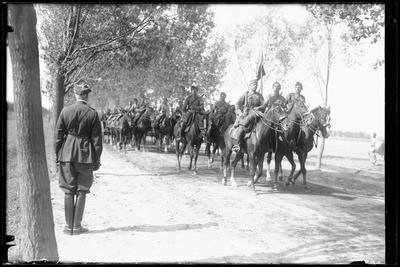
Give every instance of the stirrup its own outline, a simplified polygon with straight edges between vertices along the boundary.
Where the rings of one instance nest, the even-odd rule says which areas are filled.
[[[239,145],[235,145],[232,147],[232,151],[236,153],[240,151],[240,146]]]

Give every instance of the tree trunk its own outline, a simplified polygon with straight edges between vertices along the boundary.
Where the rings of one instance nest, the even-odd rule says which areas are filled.
[[[65,87],[64,84],[65,79],[63,75],[62,76],[61,71],[59,68],[56,73],[54,78],[55,90],[55,95],[53,99],[54,103],[53,104],[53,121],[54,125],[55,125],[58,119],[60,113],[64,106]]]
[[[50,190],[50,184],[46,160],[44,138],[41,98],[40,92],[38,43],[36,33],[36,15],[32,4],[9,4],[9,24],[14,27],[14,32],[8,34],[14,85],[14,93],[17,134],[17,152],[19,171],[19,189],[21,216],[19,235],[16,239],[22,261],[36,261],[45,259],[49,261],[58,261],[57,245],[55,235]]]
[[[325,87],[325,91],[324,106],[327,107],[328,99],[328,92],[330,76],[332,61],[332,29],[328,24],[327,28],[328,36],[328,51],[327,70]],[[324,150],[325,142],[325,138],[321,137],[321,143],[318,151],[316,167],[319,169],[321,168],[321,163]]]

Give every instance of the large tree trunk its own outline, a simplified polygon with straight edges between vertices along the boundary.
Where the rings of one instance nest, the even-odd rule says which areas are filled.
[[[14,32],[8,34],[14,84],[14,92],[17,134],[17,151],[19,171],[19,190],[21,214],[20,232],[16,239],[17,245],[23,261],[35,261],[45,259],[49,261],[58,261],[58,254],[55,236],[50,190],[50,185],[45,152],[41,98],[40,92],[38,43],[36,33],[36,15],[32,4],[9,4],[9,24],[14,27]]]

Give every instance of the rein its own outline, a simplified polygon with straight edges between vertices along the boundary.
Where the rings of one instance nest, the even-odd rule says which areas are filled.
[[[277,127],[271,126],[275,124],[281,125],[282,124],[273,121],[264,117],[263,114],[265,114],[261,112],[254,109],[253,110],[257,116],[259,116],[263,124],[271,129],[272,129],[279,132],[285,132]],[[271,125],[267,124],[270,123]],[[273,112],[275,112],[274,110]]]

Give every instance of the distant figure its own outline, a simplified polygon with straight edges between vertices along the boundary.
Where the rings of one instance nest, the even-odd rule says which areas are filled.
[[[384,157],[385,149],[385,147],[384,142],[380,142],[377,138],[377,135],[374,131],[371,136],[370,148],[368,152],[370,160],[373,165],[375,165],[377,160],[376,158],[376,154],[378,154]]]

